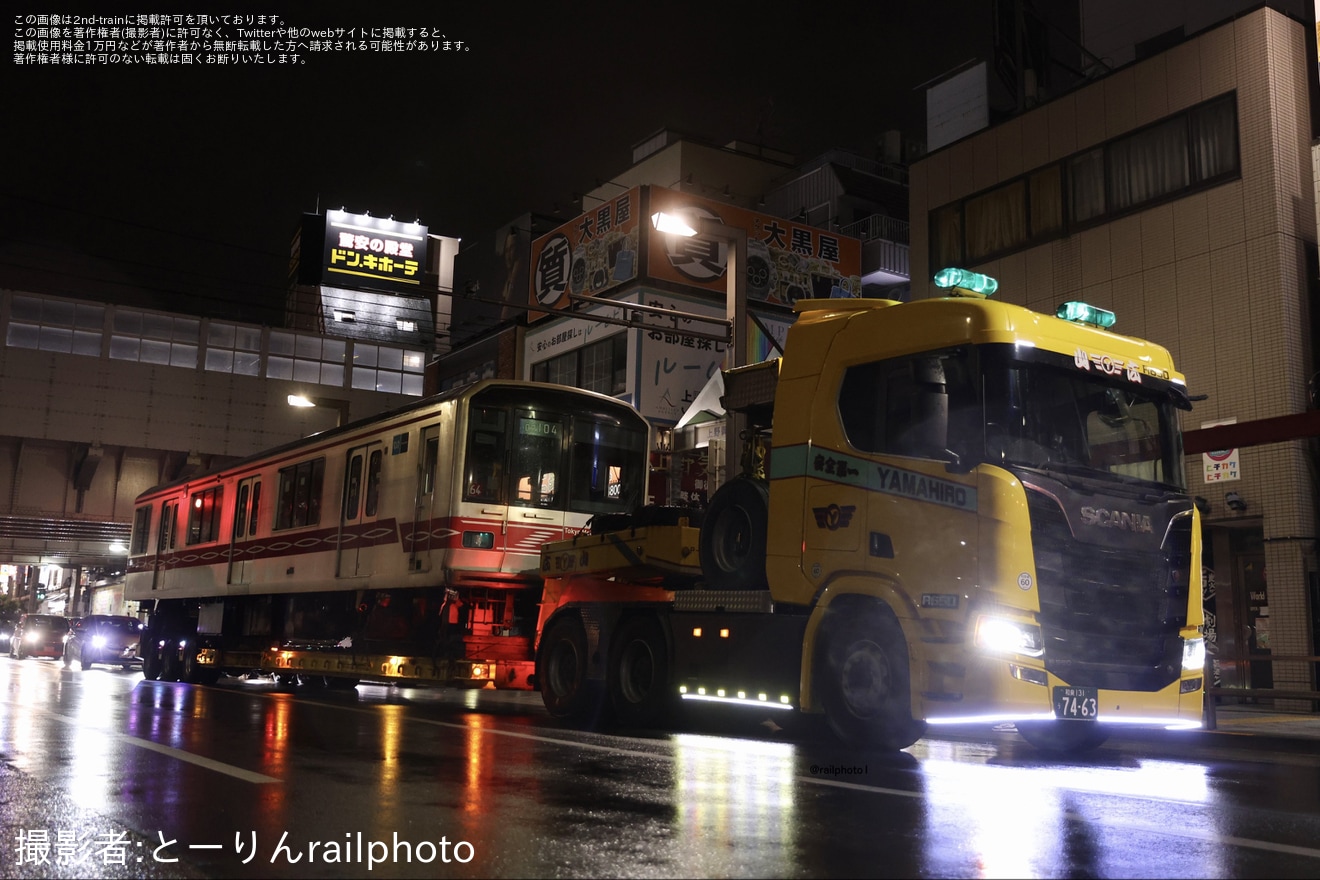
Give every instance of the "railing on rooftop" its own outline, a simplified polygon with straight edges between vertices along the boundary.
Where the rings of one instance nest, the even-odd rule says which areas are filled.
[[[873,215],[867,218],[839,228],[840,233],[866,241],[878,239],[906,245],[910,243],[910,224],[906,221],[882,215]]]

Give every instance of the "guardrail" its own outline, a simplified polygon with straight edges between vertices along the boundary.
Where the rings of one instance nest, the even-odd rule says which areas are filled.
[[[1311,711],[1315,711],[1320,703],[1320,690],[1309,690],[1290,688],[1206,687],[1205,692],[1203,725],[1206,730],[1216,730],[1216,709],[1220,699],[1263,701],[1293,700],[1312,703]],[[1320,663],[1320,656],[1303,656],[1270,655],[1230,658],[1235,662],[1246,664],[1265,662],[1291,662]]]

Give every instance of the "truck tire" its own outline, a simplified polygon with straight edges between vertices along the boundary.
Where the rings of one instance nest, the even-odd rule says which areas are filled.
[[[608,682],[611,707],[616,721],[625,726],[648,728],[662,724],[675,702],[669,686],[669,650],[663,631],[656,620],[649,616],[632,617],[621,625],[616,637]]]
[[[179,656],[179,646],[175,640],[169,639],[162,655],[160,674],[160,681],[175,682],[182,680],[183,668],[183,663]]]
[[[586,720],[599,706],[599,696],[587,678],[588,662],[586,633],[581,621],[575,614],[560,616],[550,626],[543,637],[537,667],[537,676],[544,704],[551,717],[576,721]]]
[[[181,680],[188,683],[207,685],[215,684],[219,677],[218,671],[208,666],[204,666],[198,662],[198,649],[191,646],[186,649],[186,653],[182,661]]]
[[[768,518],[768,491],[764,481],[746,476],[738,476],[722,485],[715,493],[704,516],[699,549],[702,571],[708,588],[734,590],[763,590],[769,588],[765,572]]]
[[[829,726],[840,739],[851,746],[892,751],[902,750],[919,740],[925,732],[926,723],[912,718],[910,703],[910,675],[906,642],[900,626],[893,616],[876,608],[861,608],[852,605],[828,613],[824,628],[824,649],[816,679],[821,685],[821,698]]]
[[[161,676],[162,662],[159,649],[154,640],[146,646],[142,654],[144,679],[150,681],[159,680]]]
[[[1028,743],[1043,752],[1060,755],[1078,755],[1092,751],[1102,745],[1111,735],[1107,725],[1090,721],[1054,720],[1050,721],[1021,722],[1016,725],[1018,732]]]

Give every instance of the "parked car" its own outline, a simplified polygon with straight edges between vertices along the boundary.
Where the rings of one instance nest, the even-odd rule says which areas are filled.
[[[0,620],[0,651],[7,653],[9,652],[11,641],[14,631],[16,625],[16,621],[8,620]]]
[[[139,653],[140,636],[142,625],[137,619],[127,616],[103,615],[90,615],[78,619],[73,625],[68,638],[64,644],[63,661],[66,667],[71,666],[74,661],[78,661],[82,669],[87,669],[94,664],[119,665],[125,669],[141,665],[142,661]]]
[[[10,641],[9,651],[11,658],[22,659],[31,656],[59,659],[63,654],[65,638],[70,630],[67,618],[58,615],[29,613],[20,616]]]

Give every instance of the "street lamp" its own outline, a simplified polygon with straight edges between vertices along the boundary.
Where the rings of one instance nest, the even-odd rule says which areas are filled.
[[[333,409],[336,411],[336,427],[340,427],[349,417],[349,401],[341,399],[320,397],[310,397],[302,395],[291,394],[286,397],[288,405],[298,408],[304,408],[317,407]]]
[[[725,277],[726,283],[726,315],[730,328],[730,337],[725,359],[725,369],[734,369],[747,361],[747,294],[746,273],[748,240],[746,229],[727,225],[705,217],[696,217],[696,227],[678,215],[657,211],[651,217],[654,228],[659,232],[687,237],[699,236],[722,241],[729,246]],[[741,437],[746,421],[744,414],[726,410],[725,419],[724,470],[722,482],[727,481],[739,468],[739,455],[741,451]]]

